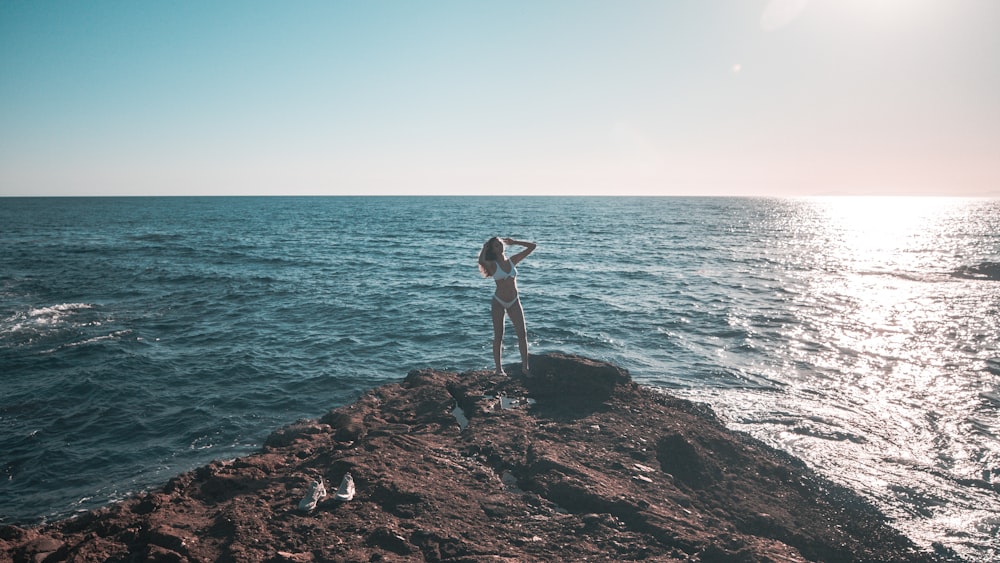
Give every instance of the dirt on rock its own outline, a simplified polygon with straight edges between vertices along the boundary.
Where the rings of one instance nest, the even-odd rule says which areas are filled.
[[[172,479],[163,488],[74,518],[34,528],[0,527],[0,562],[153,561],[311,562],[316,561],[692,561],[711,562],[880,561],[934,561],[888,525],[884,517],[857,495],[816,475],[799,461],[741,434],[726,430],[708,408],[633,383],[627,372],[613,365],[574,356],[551,354],[532,357],[532,377],[478,371],[459,373],[427,369],[410,372],[401,383],[381,386],[316,420],[299,422],[272,433],[259,453],[229,461],[218,461]],[[313,482],[322,480],[328,492],[310,512],[298,508]],[[334,494],[346,473],[352,474],[357,493],[350,501],[338,501]]]

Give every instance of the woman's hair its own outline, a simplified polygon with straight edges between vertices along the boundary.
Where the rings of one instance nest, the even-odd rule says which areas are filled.
[[[499,237],[493,237],[485,242],[479,256],[479,269],[484,277],[491,277],[484,265],[484,261],[496,260],[499,258],[495,253],[493,249],[493,242],[496,241],[503,244]]]

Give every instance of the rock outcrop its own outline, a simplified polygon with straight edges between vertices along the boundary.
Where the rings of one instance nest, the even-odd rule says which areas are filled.
[[[627,372],[607,363],[556,354],[533,357],[533,377],[495,375],[485,370],[458,374],[427,369],[410,372],[401,383],[382,386],[316,420],[297,423],[272,433],[259,453],[230,461],[218,461],[174,478],[162,488],[75,518],[35,528],[0,527],[0,561],[242,561],[293,562],[326,561],[612,561],[635,560],[724,562],[777,561],[931,561],[888,525],[882,516],[856,495],[814,474],[799,462],[744,435],[726,430],[707,408],[633,383]],[[313,482],[323,480],[331,492],[309,512],[298,508]],[[347,472],[352,473],[357,493],[348,503],[335,500],[336,487]]]
[[[969,266],[963,266],[954,271],[953,274],[956,277],[968,279],[1000,281],[1000,262],[990,262],[989,261]]]

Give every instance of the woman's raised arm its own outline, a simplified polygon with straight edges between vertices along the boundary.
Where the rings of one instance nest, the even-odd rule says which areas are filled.
[[[510,258],[513,263],[518,263],[534,251],[537,247],[536,243],[528,241],[521,241],[510,238],[505,238],[504,241],[506,245],[515,245],[524,247],[524,249]]]

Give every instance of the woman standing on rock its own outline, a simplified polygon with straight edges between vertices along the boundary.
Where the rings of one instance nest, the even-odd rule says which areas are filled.
[[[529,362],[527,338],[523,311],[519,298],[516,283],[517,270],[515,266],[536,249],[536,244],[532,242],[514,240],[510,238],[493,237],[484,244],[479,256],[479,268],[484,277],[494,277],[496,288],[492,300],[492,319],[494,331],[493,352],[497,375],[504,374],[501,362],[501,350],[504,331],[504,314],[510,317],[517,335],[521,360],[521,368],[524,375],[529,375]],[[505,245],[525,247],[522,251],[509,258],[505,254]]]

